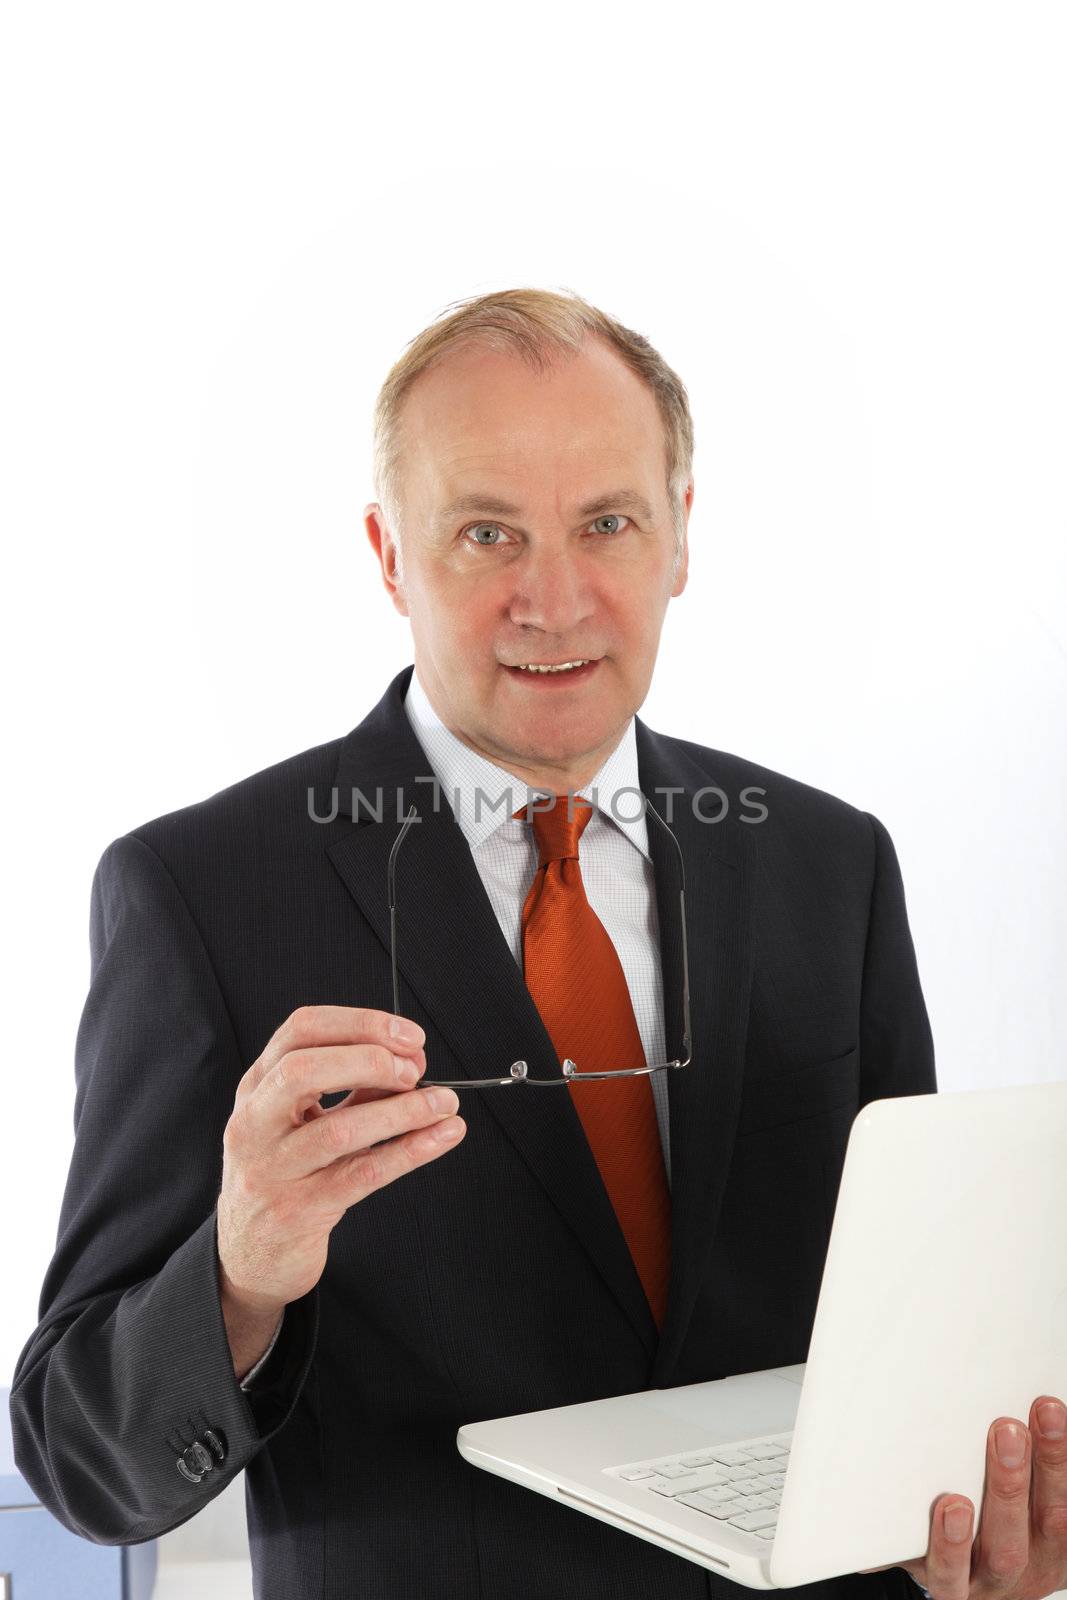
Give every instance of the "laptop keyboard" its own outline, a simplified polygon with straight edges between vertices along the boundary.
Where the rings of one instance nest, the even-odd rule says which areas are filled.
[[[724,1524],[768,1541],[773,1540],[792,1436],[788,1433],[690,1452],[603,1469],[609,1476],[627,1481],[660,1496],[671,1498]]]

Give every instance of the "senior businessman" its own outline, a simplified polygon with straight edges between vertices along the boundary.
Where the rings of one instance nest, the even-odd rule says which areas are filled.
[[[872,1098],[936,1091],[933,1050],[892,842],[875,816],[745,759],[654,732],[640,720],[668,602],[686,587],[693,433],[683,384],[646,340],[576,296],[517,289],[465,301],[416,337],[385,381],[376,411],[375,492],[365,523],[391,603],[411,622],[414,657],[356,729],[116,839],[101,858],[91,898],[92,981],[77,1042],[76,1142],[37,1328],[20,1354],[10,1398],[17,1467],[64,1525],[98,1543],[142,1542],[186,1522],[243,1468],[258,1599],[693,1600],[736,1593],[724,1578],[472,1466],[455,1449],[459,1423],[804,1361],[848,1133],[855,1111]],[[913,1576],[942,1600],[977,1594],[988,1552],[946,1538],[943,1497],[933,1509],[927,1561],[806,1586],[829,1597],[914,1595]],[[1030,1417],[1015,1468],[991,1454],[986,1506],[1002,1554],[1018,1531],[1019,1484],[1047,1482],[1054,1454]],[[618,1077],[569,1081],[561,1064]],[[460,1085],[430,1094],[421,1077]]]

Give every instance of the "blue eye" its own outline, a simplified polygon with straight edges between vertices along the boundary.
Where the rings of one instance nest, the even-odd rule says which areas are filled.
[[[484,530],[500,535],[504,532],[499,525],[491,522],[480,522],[464,530],[464,536],[473,535],[473,542],[485,548],[494,548],[504,541],[500,538],[491,539],[478,536]],[[629,519],[619,514],[609,513],[597,517],[589,526],[602,535],[613,535],[621,531],[621,526],[628,523]],[[612,524],[604,528],[599,524]]]
[[[498,524],[483,522],[472,526],[467,532],[477,535],[480,530],[485,529],[493,530],[499,533],[501,531]],[[481,544],[493,547],[496,541],[488,541],[475,538],[475,542]]]

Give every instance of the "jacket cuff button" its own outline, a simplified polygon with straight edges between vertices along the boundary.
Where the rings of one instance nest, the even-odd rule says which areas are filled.
[[[204,1429],[203,1440],[210,1448],[217,1460],[221,1462],[225,1459],[227,1452],[227,1447],[224,1436],[212,1429]]]

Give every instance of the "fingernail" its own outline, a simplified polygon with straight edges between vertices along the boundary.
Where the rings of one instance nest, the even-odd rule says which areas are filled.
[[[408,1058],[394,1055],[393,1059],[396,1078],[401,1082],[408,1084],[414,1084],[418,1075],[417,1065]]]
[[[453,1090],[446,1088],[432,1088],[425,1091],[431,1107],[435,1111],[439,1113],[452,1113],[458,1109],[458,1097]]]
[[[419,1044],[423,1042],[422,1029],[414,1022],[394,1014],[390,1022],[390,1035],[401,1040],[406,1043]]]
[[[1067,1411],[1061,1403],[1054,1401],[1046,1401],[1036,1409],[1042,1436],[1050,1439],[1062,1438],[1067,1428]]]
[[[462,1131],[462,1125],[458,1118],[453,1120],[436,1124],[431,1131],[432,1136],[440,1142],[447,1143],[457,1139]]]
[[[998,1427],[995,1436],[996,1451],[1000,1463],[1007,1467],[1017,1467],[1022,1463],[1025,1453],[1025,1443],[1022,1432],[1015,1424],[1007,1423]]]
[[[953,1542],[961,1542],[969,1537],[971,1528],[971,1507],[957,1503],[946,1510],[944,1514],[944,1526],[946,1537]]]

